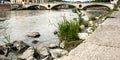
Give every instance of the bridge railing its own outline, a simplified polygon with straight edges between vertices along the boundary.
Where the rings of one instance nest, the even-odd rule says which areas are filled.
[[[108,2],[101,2],[103,3],[95,2],[48,2],[46,3],[28,3],[27,5],[31,4],[29,5],[37,4],[59,4],[57,3],[61,4],[59,3],[64,4],[69,3],[82,4],[88,4],[86,3],[91,4],[112,4]]]

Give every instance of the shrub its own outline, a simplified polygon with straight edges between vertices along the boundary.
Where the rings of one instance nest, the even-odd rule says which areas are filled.
[[[77,13],[78,17],[79,18],[74,18],[73,20],[69,21],[64,17],[64,21],[63,21],[59,23],[58,24],[58,30],[57,34],[60,41],[60,42],[65,41],[64,46],[65,44],[65,49],[69,51],[74,48],[84,40],[79,39],[78,34],[81,29],[78,27],[83,24],[83,25],[88,26],[88,21],[86,21],[81,17],[83,16],[80,10],[81,9],[76,9],[76,8],[72,10],[74,11],[72,12]]]
[[[95,19],[96,21],[96,17],[94,16],[90,16],[89,19],[90,20],[94,21]]]
[[[78,34],[79,30],[79,24],[77,20],[68,21],[65,17],[64,19],[65,20],[59,23],[58,24],[58,36],[61,42],[62,40],[66,41],[70,41],[79,40]]]
[[[93,31],[96,31],[94,30],[98,27],[94,25],[91,27],[92,32]]]

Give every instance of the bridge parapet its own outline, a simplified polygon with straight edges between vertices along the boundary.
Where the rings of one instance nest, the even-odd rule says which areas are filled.
[[[51,2],[49,3],[41,3],[29,4],[25,4],[24,7],[27,7],[35,5],[42,6],[46,8],[46,9],[50,9],[55,6],[62,4],[71,5],[75,6],[77,8],[81,8],[82,9],[87,6],[92,5],[100,5],[105,6],[111,9],[115,8],[114,7],[114,4],[108,3],[84,3],[78,2],[80,3],[76,2]]]

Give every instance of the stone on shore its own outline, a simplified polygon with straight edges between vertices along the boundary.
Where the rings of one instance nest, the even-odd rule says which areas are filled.
[[[13,45],[12,47],[13,51],[15,47],[20,53],[23,53],[28,47],[29,49],[29,45],[22,41],[19,41],[17,40],[12,43]],[[13,47],[14,47],[14,48],[13,49]]]
[[[89,38],[88,37],[88,33],[78,33],[79,38],[84,40],[85,39]]]
[[[4,55],[0,55],[0,60],[11,60],[11,58],[9,57],[5,57]]]
[[[60,44],[60,48],[65,48],[65,43],[64,45],[65,41],[62,41]]]
[[[0,46],[0,55],[4,55],[5,54],[4,49],[4,47],[2,46]]]
[[[48,47],[51,49],[58,48],[58,44],[50,44]]]
[[[37,40],[32,41],[33,44],[36,44],[40,41]]]
[[[29,47],[23,54],[19,56],[19,60],[20,58],[21,60],[24,59],[29,60],[33,60],[34,59],[33,55],[34,53],[34,49],[31,47]]]
[[[46,47],[38,47],[37,50],[40,55],[41,59],[45,58],[45,57],[49,56],[48,48]]]
[[[40,33],[38,32],[32,32],[27,35],[29,37],[36,38],[40,37]]]
[[[61,49],[50,49],[50,52],[53,58],[59,58],[63,56],[68,55],[68,51]]]

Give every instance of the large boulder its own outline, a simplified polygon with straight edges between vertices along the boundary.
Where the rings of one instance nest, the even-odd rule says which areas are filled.
[[[0,46],[0,55],[4,55],[5,54],[3,46]]]
[[[34,55],[34,49],[31,47],[29,47],[23,54],[18,57],[20,59],[18,60],[22,59],[20,60],[24,59],[29,60],[34,60],[33,53]]]
[[[9,57],[5,57],[4,55],[0,55],[0,60],[11,60],[11,58]]]
[[[28,45],[22,41],[13,41],[15,42],[5,44],[5,45],[0,46],[0,54],[3,55],[8,56],[10,52],[15,51],[19,52],[17,53],[22,53],[30,46]]]
[[[54,58],[59,58],[63,56],[68,55],[68,51],[61,49],[57,48],[59,49],[50,49],[51,56]]]
[[[36,38],[40,37],[40,33],[38,32],[32,32],[26,35],[29,37]]]
[[[58,48],[58,44],[50,44],[48,47],[51,49]]]
[[[41,60],[42,59],[48,56],[49,56],[48,48],[46,47],[38,47],[37,50],[40,55]]]
[[[21,53],[23,53],[28,47],[29,49],[29,45],[25,43],[22,41],[15,41],[11,44],[13,44],[12,49],[12,50],[16,49],[17,50]]]
[[[79,38],[85,40],[83,39],[87,39],[88,35],[88,33],[78,33]]]

